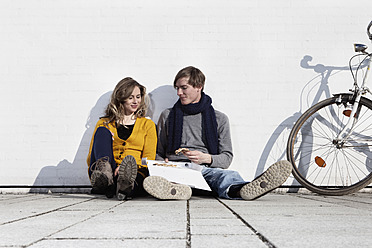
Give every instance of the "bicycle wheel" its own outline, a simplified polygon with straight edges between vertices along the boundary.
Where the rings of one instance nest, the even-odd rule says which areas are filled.
[[[354,100],[351,94],[342,94],[322,101],[308,109],[298,120],[295,124],[289,136],[287,147],[287,157],[293,166],[293,175],[299,183],[308,189],[318,194],[331,195],[342,195],[355,192],[371,183],[372,179],[372,101],[362,96],[357,113],[358,120],[351,134],[343,144],[339,144],[335,139],[346,124],[350,114]]]

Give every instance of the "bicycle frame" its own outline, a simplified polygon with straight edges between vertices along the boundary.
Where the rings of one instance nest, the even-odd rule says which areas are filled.
[[[360,110],[359,104],[361,97],[367,93],[367,92],[372,93],[366,85],[370,69],[372,54],[365,52],[366,46],[360,45],[355,45],[355,51],[365,53],[368,59],[367,69],[363,79],[363,82],[359,88],[357,84],[355,78],[355,90],[354,88],[355,101],[348,121],[345,126],[338,135],[333,141],[337,148],[341,148],[352,133],[356,124],[357,124],[359,113],[358,115],[358,110]],[[367,28],[367,34],[372,42],[372,36],[369,30],[372,25],[372,20]],[[341,96],[340,94],[339,102],[341,102]]]
[[[370,69],[371,61],[371,55],[369,55],[367,67],[367,70],[363,79],[362,85],[358,88],[356,88],[354,94],[356,95],[352,110],[350,116],[350,118],[343,129],[338,135],[334,141],[336,145],[342,146],[351,134],[353,131],[356,124],[358,120],[358,116],[357,112],[359,107],[360,98],[368,92],[371,93],[369,89],[366,85],[367,80]],[[341,101],[341,95],[340,97],[340,103]]]

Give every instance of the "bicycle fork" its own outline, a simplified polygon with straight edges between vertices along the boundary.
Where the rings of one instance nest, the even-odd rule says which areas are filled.
[[[360,111],[361,106],[359,104],[361,97],[362,93],[358,93],[354,102],[353,107],[351,111],[351,113],[344,114],[348,116],[349,118],[345,126],[333,141],[333,143],[336,147],[337,148],[342,148],[348,138],[349,138],[353,131],[358,120],[358,118]],[[339,98],[341,101],[341,94]]]

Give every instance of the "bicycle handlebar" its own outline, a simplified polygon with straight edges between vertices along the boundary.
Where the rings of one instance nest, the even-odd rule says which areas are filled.
[[[368,26],[367,29],[367,33],[370,40],[372,41],[372,34],[370,33],[370,29],[372,25],[372,21],[371,21]]]

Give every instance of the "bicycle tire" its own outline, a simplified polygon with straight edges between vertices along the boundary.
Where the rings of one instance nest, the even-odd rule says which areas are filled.
[[[342,146],[336,144],[335,138],[345,125],[349,117],[347,116],[354,102],[352,94],[340,94],[324,100],[316,104],[307,110],[296,122],[289,136],[287,146],[287,158],[292,164],[293,168],[292,172],[296,180],[306,188],[313,192],[324,195],[343,195],[355,192],[365,187],[371,183],[372,179],[372,152],[370,148],[372,145],[372,101],[366,98],[362,97],[359,104],[358,121],[350,136]]]

